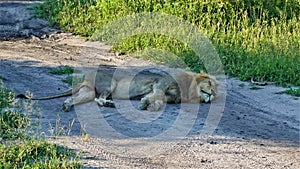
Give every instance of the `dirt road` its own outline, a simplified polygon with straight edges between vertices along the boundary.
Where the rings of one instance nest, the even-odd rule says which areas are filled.
[[[120,101],[118,109],[97,107],[99,112],[93,111],[96,103],[87,103],[77,107],[70,112],[66,113],[61,110],[61,105],[65,98],[41,101],[37,102],[42,114],[42,118],[33,116],[32,119],[42,121],[42,131],[49,135],[66,135],[52,141],[65,145],[82,152],[85,168],[224,168],[300,168],[300,99],[291,96],[274,94],[285,89],[274,86],[266,86],[259,90],[250,90],[250,83],[227,77],[224,91],[225,107],[220,116],[210,117],[212,121],[217,120],[217,125],[212,135],[207,135],[203,133],[204,128],[208,125],[207,120],[212,104],[201,104],[197,111],[188,111],[191,107],[187,106],[185,120],[181,123],[177,122],[181,117],[178,110],[186,105],[167,105],[163,112],[158,114],[147,112],[135,112],[126,106],[131,105],[136,106],[137,102]],[[39,19],[33,19],[31,12],[26,9],[32,3],[22,1],[5,3],[1,1],[0,6],[0,39],[0,74],[5,86],[14,90],[17,94],[29,91],[36,96],[45,96],[62,92],[71,87],[61,81],[66,76],[53,75],[49,73],[49,68],[67,65],[82,69],[99,65],[132,66],[146,67],[152,64],[150,62],[123,56],[117,56],[108,52],[110,47],[97,41],[88,47],[83,38],[48,27],[47,22]],[[174,138],[172,134],[167,131],[173,127],[182,137]],[[81,136],[84,130],[92,136],[88,140]],[[170,138],[156,139],[158,135],[170,136]],[[129,112],[134,112],[132,116],[123,118]],[[123,108],[126,113],[119,113]],[[148,113],[145,117],[143,113]]]

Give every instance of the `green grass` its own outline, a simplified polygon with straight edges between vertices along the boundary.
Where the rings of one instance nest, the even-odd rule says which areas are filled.
[[[75,168],[80,168],[81,164],[76,154],[67,148],[50,143],[46,142],[43,138],[38,137],[39,133],[32,134],[34,131],[29,130],[34,128],[31,121],[27,114],[23,113],[25,110],[27,113],[34,112],[34,108],[32,104],[23,104],[28,106],[26,111],[15,98],[15,94],[11,91],[4,88],[0,82],[0,168],[15,168],[26,169],[33,168],[40,169]]]
[[[238,85],[239,87],[243,88],[245,85],[246,84],[242,83]]]
[[[64,82],[70,85],[71,87],[73,83],[73,76],[68,76],[62,80]]]
[[[64,66],[62,67],[54,68],[50,68],[49,71],[50,74],[59,75],[68,74],[72,74],[74,72],[74,68],[69,66]]]
[[[71,87],[73,83],[75,85],[83,81],[83,77],[80,77],[71,75],[71,74],[76,73],[80,73],[80,70],[74,70],[74,68],[69,66],[61,66],[63,67],[54,68],[50,68],[49,71],[50,74],[59,75],[67,75],[62,81],[70,85]]]
[[[25,132],[24,128],[26,128],[29,124],[29,120],[25,115],[25,114],[19,112],[20,108],[16,103],[15,98],[15,94],[11,91],[4,88],[0,82],[0,136],[1,140],[4,139],[16,139],[25,137],[24,132]]]
[[[0,110],[2,110],[2,109],[7,107],[10,106],[14,105],[15,99],[15,95],[12,91],[5,89],[2,85],[1,78],[0,81]]]
[[[181,0],[177,1],[169,0],[162,1],[158,0],[133,1],[113,0],[49,0],[44,3],[35,7],[36,16],[48,19],[55,25],[69,31],[77,33],[84,36],[92,36],[95,31],[111,22],[128,15],[146,12],[156,12],[170,14],[184,19],[193,24],[209,38],[217,50],[222,61],[225,66],[225,73],[236,76],[242,80],[258,79],[275,82],[279,85],[288,86],[289,84],[300,85],[300,17],[299,13],[300,9],[300,0],[239,0],[235,1],[231,0]],[[112,50],[128,54],[147,49],[156,48],[175,54],[179,59],[183,61],[188,68],[193,71],[206,70],[202,62],[190,48],[187,44],[173,37],[166,36],[159,33],[147,33],[145,34],[132,36],[115,42]],[[117,32],[105,33],[97,37],[92,38],[105,41],[109,37],[113,36]],[[134,31],[138,30],[144,25],[141,23],[131,30]],[[125,26],[125,28],[117,30],[119,32],[129,28]],[[165,63],[159,58],[154,60]],[[149,58],[149,54],[144,56]]]
[[[43,141],[38,141],[32,140],[28,141],[10,144],[0,144],[0,168],[20,168],[29,169],[33,168],[40,169],[48,169],[69,168],[80,168],[80,164],[76,158],[76,154],[75,154],[70,150],[64,147],[58,146],[54,144]]]
[[[79,76],[68,75],[67,77],[62,80],[64,82],[70,85],[71,86],[75,86],[82,82],[83,82],[84,78],[85,77],[81,76],[83,77]]]
[[[300,97],[300,87],[298,88],[292,89],[292,88],[279,92],[275,93],[278,94],[288,94],[293,96]]]
[[[18,110],[5,109],[1,111],[0,116],[0,138],[3,139],[19,139],[26,138],[26,127],[28,127],[30,122],[28,117],[27,117],[22,113],[18,112]]]

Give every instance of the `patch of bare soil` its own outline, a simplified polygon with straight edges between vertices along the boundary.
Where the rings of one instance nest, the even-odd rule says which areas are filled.
[[[180,105],[167,105],[162,114],[152,114],[146,111],[139,114],[130,109],[129,104],[136,106],[138,101],[129,102],[119,101],[119,110],[125,110],[123,114],[112,108],[96,107],[101,111],[94,111],[95,103],[86,103],[67,113],[61,110],[61,106],[65,98],[61,98],[36,102],[42,113],[41,117],[32,116],[33,120],[41,121],[41,130],[47,135],[66,135],[50,141],[67,146],[81,153],[86,168],[254,168],[300,168],[300,121],[300,100],[291,96],[273,94],[284,89],[276,86],[267,86],[260,90],[250,90],[250,83],[237,80],[233,78],[227,78],[225,83],[226,91],[221,91],[226,97],[225,107],[220,117],[221,118],[212,135],[205,135],[201,132],[207,124],[207,120],[211,104],[201,104],[197,112],[185,110],[187,117],[194,115],[191,128],[184,122],[177,124],[179,113]],[[61,81],[66,76],[60,75],[53,75],[49,73],[49,68],[58,67],[64,65],[69,65],[78,68],[95,67],[99,65],[130,66],[136,66],[143,68],[153,64],[147,61],[124,56],[120,56],[109,52],[110,47],[100,42],[86,43],[85,39],[72,34],[49,28],[46,21],[31,18],[31,12],[26,9],[30,3],[22,1],[14,2],[0,2],[0,14],[1,18],[0,27],[0,74],[5,86],[14,90],[17,94],[29,91],[38,97],[51,95],[67,90],[71,87]],[[185,136],[176,139],[172,138],[154,139],[160,134],[173,134],[166,132],[176,123],[174,131],[188,130]],[[123,118],[128,112],[132,112],[135,116]],[[88,132],[91,136],[82,136],[82,132]],[[214,121],[214,116],[209,120]],[[147,117],[143,118],[146,113]]]

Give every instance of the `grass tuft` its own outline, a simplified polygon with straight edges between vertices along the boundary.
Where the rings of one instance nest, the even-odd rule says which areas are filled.
[[[6,145],[0,145],[0,168],[43,168],[47,169],[68,168],[80,168],[80,163],[76,159],[76,154],[69,150],[64,147],[58,146],[54,144],[43,141],[27,141],[23,142],[20,142],[16,144]]]
[[[64,79],[62,81],[70,85],[71,86],[75,86],[83,82],[84,78],[84,76],[69,75]]]
[[[74,68],[69,66],[62,66],[64,67],[54,68],[50,68],[49,71],[50,74],[59,75],[61,75],[68,74],[68,75],[73,73],[74,72]]]
[[[6,108],[0,112],[0,138],[3,139],[18,139],[25,138],[27,137],[25,131],[26,127],[28,127],[30,123],[30,121],[28,117],[24,114],[17,111],[19,110],[10,109]]]
[[[292,96],[300,97],[300,87],[298,88],[293,89],[291,88],[280,92],[276,92],[276,94],[288,94]]]
[[[23,113],[24,111],[28,113],[35,112],[33,105],[29,103],[24,103],[25,108],[23,109],[19,102],[15,99],[15,95],[12,91],[5,89],[0,83],[0,168],[43,168],[47,169],[68,168],[80,168],[81,164],[78,159],[77,155],[67,148],[56,145],[37,138],[28,128],[32,127],[31,121],[27,114]]]

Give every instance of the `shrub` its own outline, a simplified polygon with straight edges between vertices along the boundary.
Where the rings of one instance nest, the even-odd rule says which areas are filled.
[[[73,0],[69,1],[63,0],[49,0],[44,3],[36,7],[37,16],[43,17],[49,19],[54,23],[67,30],[72,31],[84,36],[90,36],[97,30],[108,23],[112,21],[128,15],[146,12],[155,12],[171,14],[188,21],[192,23],[210,39],[217,50],[228,74],[234,75],[243,80],[248,80],[252,78],[267,81],[274,81],[281,85],[286,85],[290,83],[296,85],[300,85],[300,56],[299,52],[300,28],[300,0],[271,0],[267,1],[263,0],[179,0],[181,1],[167,0],[136,1],[130,0],[125,1],[119,0]],[[146,35],[134,36],[114,44],[113,50],[124,53],[128,53],[149,48],[158,48],[174,53],[184,60],[189,67],[194,71],[198,71],[203,68],[203,64],[193,52],[184,44],[175,39],[158,34],[144,34]],[[99,35],[98,39],[103,40]]]

